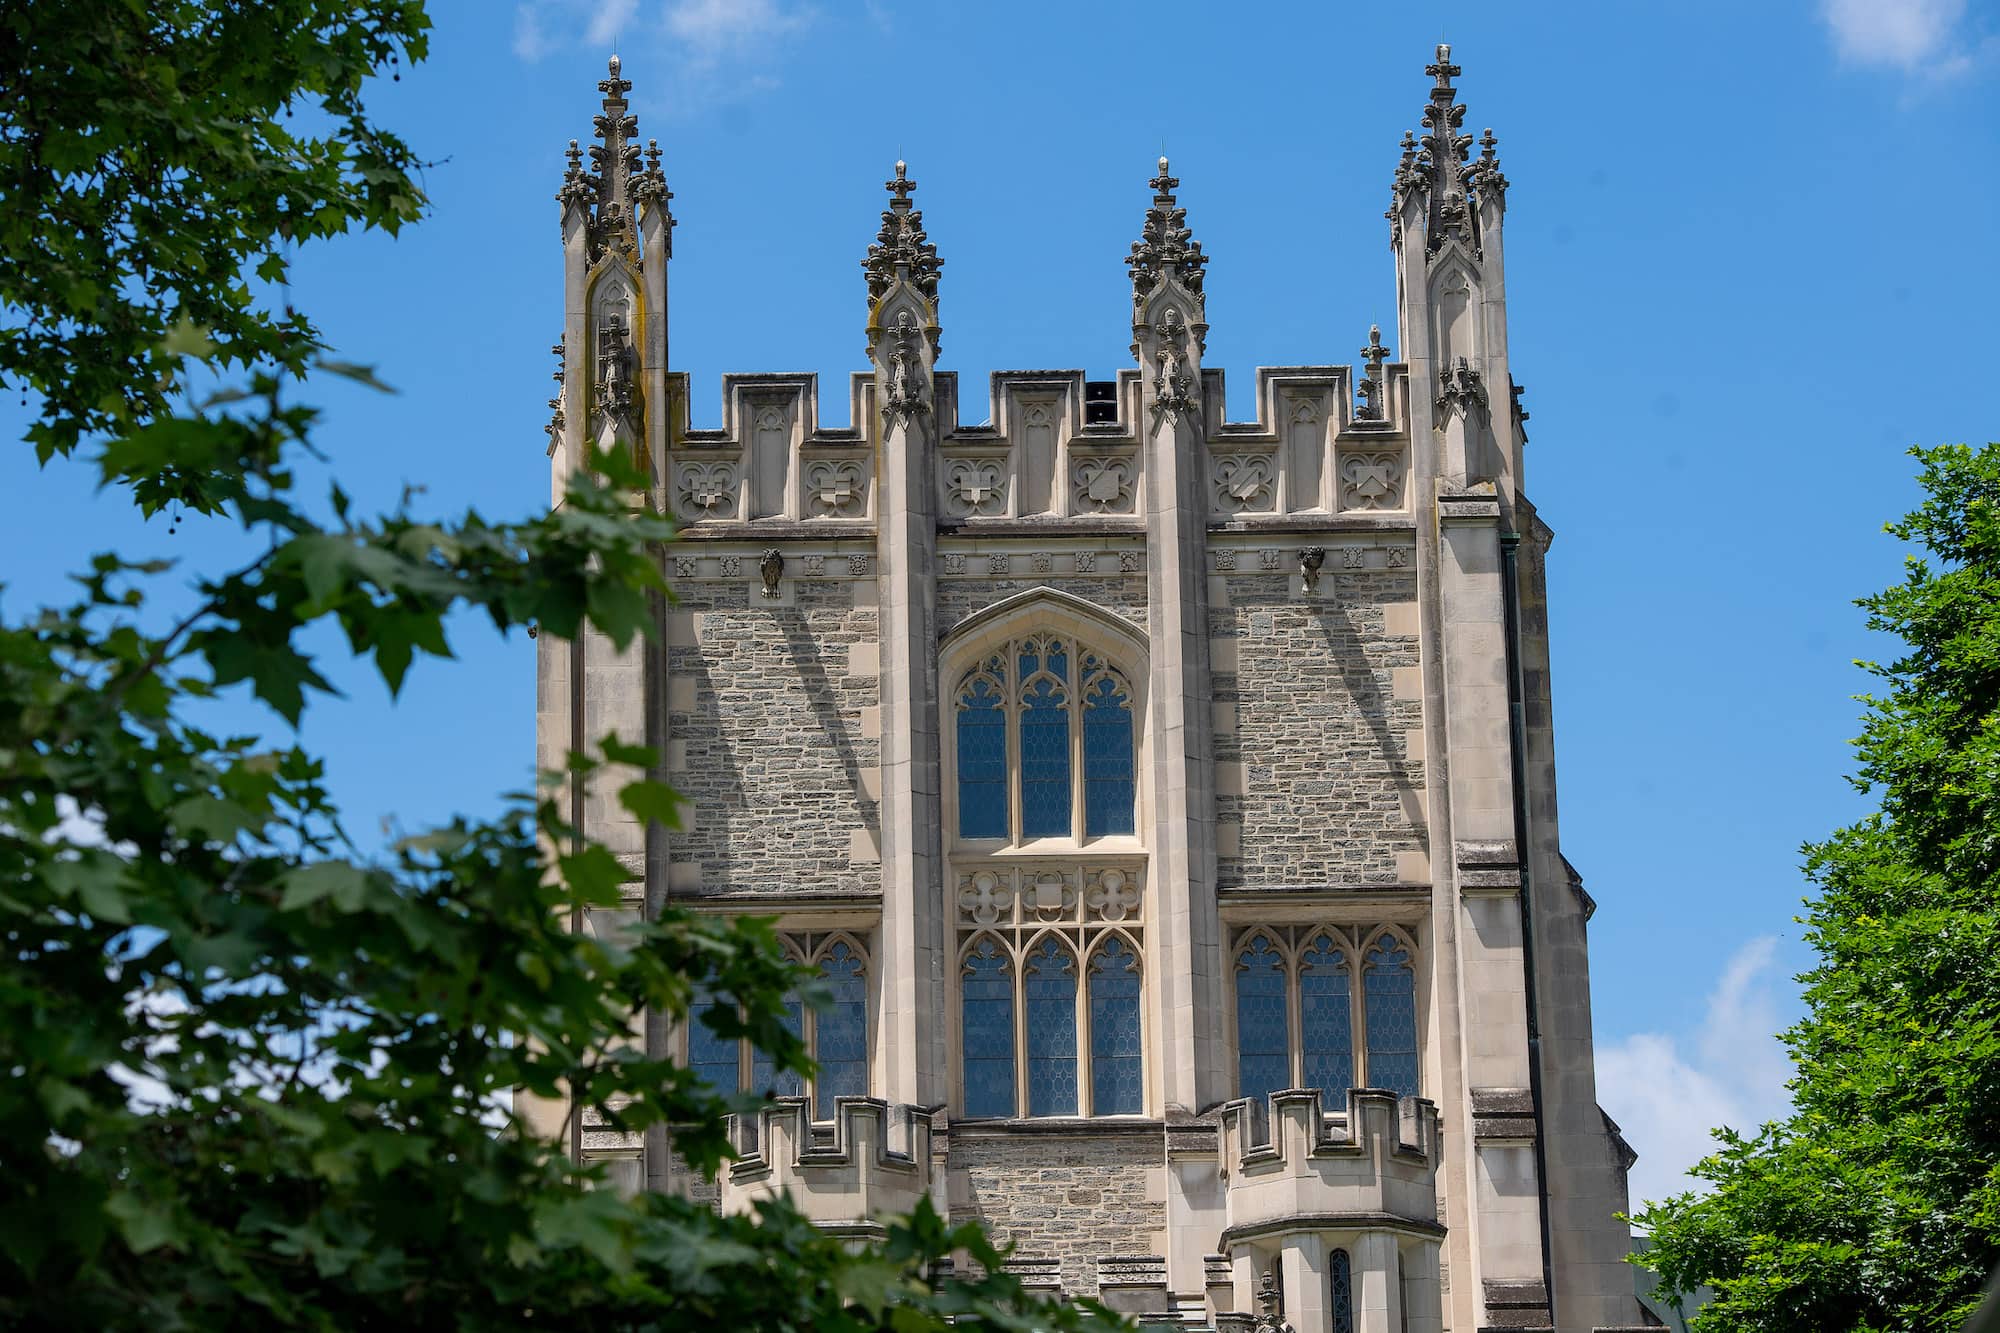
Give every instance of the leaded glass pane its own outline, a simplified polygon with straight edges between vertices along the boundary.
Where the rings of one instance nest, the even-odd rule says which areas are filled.
[[[689,1068],[718,1091],[733,1094],[739,1091],[738,1039],[719,1036],[704,1019],[705,1015],[734,1018],[733,1007],[704,990],[697,992],[690,1005],[687,1032]]]
[[[800,1096],[803,1092],[803,1079],[797,1072],[778,1071],[770,1057],[753,1048],[753,1061],[751,1090],[763,1095],[774,1096]],[[803,1031],[803,1011],[800,997],[795,993],[787,995],[785,1027],[795,1036],[801,1036]]]
[[[1240,1096],[1262,1099],[1270,1092],[1290,1087],[1289,1048],[1289,1022],[1286,1000],[1286,981],[1283,957],[1265,936],[1258,935],[1238,955],[1236,975],[1237,1035]]]
[[[1135,769],[1132,709],[1129,698],[1109,676],[1100,676],[1084,691],[1083,738],[1085,786],[1085,833],[1091,837],[1134,833],[1134,814]]]
[[[1072,954],[1053,939],[1045,938],[1028,955],[1025,981],[1029,1114],[1033,1116],[1075,1115],[1077,1111],[1076,971]]]
[[[835,1114],[835,1097],[867,1095],[867,1062],[866,1039],[867,1015],[865,965],[862,958],[845,942],[836,942],[821,960],[820,973],[830,997],[829,1005],[815,1016],[815,1057],[818,1067],[815,1083],[815,1118],[828,1120]]]
[[[1013,977],[1008,959],[991,938],[981,938],[966,957],[961,987],[962,1005],[961,1033],[966,1115],[1005,1117],[1015,1115],[1015,1038]]]
[[[1329,1257],[1330,1293],[1329,1321],[1331,1333],[1356,1333],[1353,1313],[1352,1274],[1350,1257],[1345,1249],[1335,1249]]]
[[[1350,974],[1345,957],[1332,938],[1323,934],[1313,939],[1302,957],[1299,977],[1304,1086],[1321,1090],[1324,1110],[1342,1109],[1352,1078],[1352,1036]]]
[[[1047,676],[1040,676],[1023,688],[1020,720],[1022,831],[1024,837],[1065,837],[1071,834],[1071,789],[1070,716],[1063,688]]]
[[[1382,935],[1368,954],[1364,985],[1367,1044],[1367,1078],[1370,1086],[1393,1090],[1400,1096],[1415,1096],[1418,1091],[1417,1039],[1414,976],[1409,955],[1392,935]]]
[[[965,839],[1008,837],[1006,722],[1000,691],[993,681],[984,676],[974,676],[960,693],[957,717],[957,753],[960,836]]]
[[[1112,935],[1092,954],[1089,995],[1091,1032],[1092,1110],[1097,1115],[1138,1114],[1143,1110],[1142,1064],[1140,1026],[1140,972],[1138,955],[1121,939]]]

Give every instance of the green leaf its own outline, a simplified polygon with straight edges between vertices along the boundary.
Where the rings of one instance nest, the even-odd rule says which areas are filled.
[[[296,868],[283,876],[284,891],[280,901],[280,911],[296,911],[331,897],[336,907],[345,912],[359,911],[367,898],[368,876],[363,870],[344,861],[327,861]]]
[[[183,1233],[178,1221],[169,1210],[128,1190],[121,1190],[110,1195],[105,1201],[105,1210],[115,1220],[128,1248],[135,1254],[146,1254],[179,1241]]]
[[[657,781],[642,780],[626,784],[619,792],[619,803],[641,821],[656,822],[670,829],[681,828],[679,809],[682,799],[671,787]]]

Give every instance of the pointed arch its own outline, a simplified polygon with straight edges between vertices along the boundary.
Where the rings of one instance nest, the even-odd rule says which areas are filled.
[[[943,636],[940,643],[940,663],[949,675],[963,669],[962,663],[995,646],[1037,630],[1068,629],[1112,654],[1120,662],[1128,665],[1134,676],[1143,676],[1147,655],[1147,634],[1124,616],[1070,593],[1046,586],[1015,593],[968,615]]]
[[[1240,938],[1235,950],[1233,965],[1239,1096],[1261,1099],[1271,1092],[1291,1087],[1290,1024],[1287,976],[1290,970],[1287,952],[1275,932],[1259,927]]]
[[[1022,985],[1027,1052],[1028,1114],[1034,1117],[1078,1114],[1077,1041],[1077,1001],[1080,977],[1076,950],[1068,940],[1055,932],[1044,932],[1024,950]]]
[[[1015,1115],[1016,1109],[1015,1016],[1016,975],[1012,956],[1003,939],[989,931],[972,935],[960,952],[960,1030],[962,1061],[964,1114],[974,1117]]]
[[[1417,952],[1408,935],[1389,926],[1374,930],[1360,957],[1368,1081],[1371,1086],[1392,1090],[1399,1096],[1417,1096],[1420,1087],[1414,962]]]
[[[1140,1114],[1144,1108],[1141,1014],[1142,956],[1137,944],[1122,929],[1103,933],[1092,947],[1086,961],[1088,1019],[1090,1038],[1091,1109],[1093,1115]]]
[[[1321,1091],[1323,1108],[1330,1111],[1344,1106],[1347,1091],[1353,1084],[1353,1025],[1352,992],[1355,969],[1352,946],[1343,933],[1320,926],[1304,933],[1297,958],[1302,1085]]]

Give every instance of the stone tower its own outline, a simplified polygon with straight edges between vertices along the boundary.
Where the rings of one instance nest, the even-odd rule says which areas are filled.
[[[1523,492],[1524,419],[1508,359],[1503,253],[1506,188],[1490,130],[1472,151],[1448,47],[1438,48],[1420,137],[1405,136],[1390,207],[1400,360],[1371,328],[1358,363],[1258,369],[1255,421],[1226,422],[1222,371],[1204,367],[1206,262],[1162,157],[1130,256],[1132,361],[1107,379],[1072,370],[996,372],[982,422],[962,420],[956,375],[940,368],[940,261],[900,161],[864,269],[867,368],[849,381],[852,428],[822,427],[814,375],[725,375],[720,430],[690,427],[686,378],[668,369],[671,218],[657,147],[642,155],[614,58],[587,168],[573,141],[561,194],[567,302],[549,449],[554,499],[590,446],[630,448],[684,535],[660,555],[679,596],[652,645],[541,641],[538,738],[545,770],[581,737],[644,737],[687,802],[683,830],[642,827],[596,790],[571,792],[571,813],[629,866],[627,905],[581,922],[596,931],[669,900],[710,912],[768,914],[834,1000],[796,1020],[820,1067],[813,1080],[778,1081],[754,1051],[654,1019],[643,1039],[713,1079],[774,1093],[718,1182],[689,1178],[666,1149],[543,1105],[524,1108],[628,1188],[694,1190],[730,1210],[783,1190],[824,1225],[856,1231],[923,1196],[1009,1241],[1029,1281],[1193,1328],[1288,1324],[1299,1333],[1637,1327],[1622,1211],[1630,1151],[1595,1102],[1585,930],[1593,905],[1559,848],[1542,561],[1552,537]]]

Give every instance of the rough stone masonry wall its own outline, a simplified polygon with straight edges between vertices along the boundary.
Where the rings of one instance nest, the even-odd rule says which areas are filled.
[[[1297,579],[1248,574],[1223,577],[1229,604],[1210,606],[1210,626],[1215,672],[1219,884],[1224,888],[1394,884],[1399,882],[1398,854],[1423,850],[1417,795],[1424,785],[1420,744],[1422,716],[1412,574],[1399,570],[1322,576],[1332,595],[1306,600],[1297,594]]]
[[[879,892],[879,823],[876,780],[879,762],[875,587],[872,581],[802,579],[789,583],[783,603],[765,602],[745,583],[681,582],[669,649],[669,762],[673,784],[692,804],[683,809],[689,828],[671,834],[671,889],[683,893],[771,894]]]
[[[1028,1133],[1000,1136],[954,1136],[948,1158],[952,1222],[979,1220],[999,1245],[1015,1244],[1017,1259],[1057,1259],[1064,1290],[1072,1295],[1097,1295],[1097,1258],[1161,1253],[1166,1223],[1161,1132],[1155,1127],[1149,1133]]]

